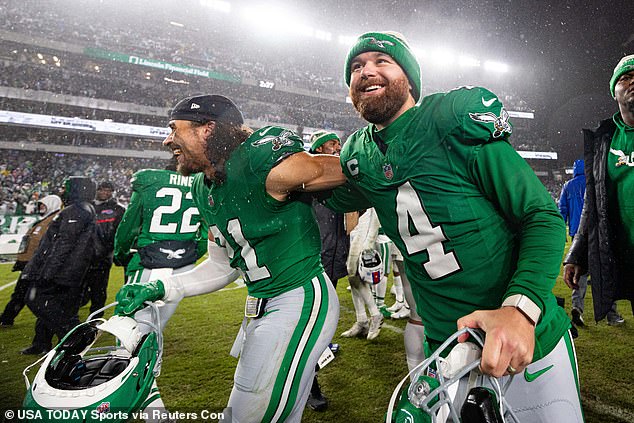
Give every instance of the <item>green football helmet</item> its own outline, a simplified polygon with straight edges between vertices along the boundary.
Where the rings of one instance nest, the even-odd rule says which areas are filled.
[[[116,315],[107,320],[101,319],[90,320],[77,326],[68,333],[57,346],[42,358],[26,368],[23,373],[27,389],[23,407],[33,422],[124,422],[134,417],[133,413],[141,409],[160,370],[162,343],[159,327],[152,325],[154,330],[145,335],[140,334],[137,322],[133,318]],[[110,346],[90,348],[104,334],[112,335],[116,341]],[[28,379],[27,372],[42,360],[43,362],[31,384]],[[152,305],[154,317],[158,323],[158,310]]]

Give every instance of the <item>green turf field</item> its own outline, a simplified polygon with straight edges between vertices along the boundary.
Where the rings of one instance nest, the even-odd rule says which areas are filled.
[[[165,330],[165,353],[162,374],[158,380],[165,403],[170,411],[193,412],[199,413],[203,410],[218,412],[225,406],[231,389],[233,371],[237,361],[228,354],[241,322],[245,289],[237,288],[199,297],[185,299]],[[378,339],[373,342],[357,339],[345,339],[337,336],[354,322],[354,314],[350,294],[346,289],[347,280],[341,279],[338,289],[341,305],[341,318],[334,342],[340,343],[341,350],[336,359],[321,372],[319,379],[323,390],[330,402],[329,410],[320,414],[307,409],[302,420],[308,422],[379,422],[384,415],[392,390],[406,372],[402,332],[406,321],[388,321]],[[576,344],[581,382],[582,397],[587,423],[634,422],[634,399],[630,379],[634,372],[634,320],[628,302],[619,302],[619,310],[627,320],[624,326],[610,328],[604,321],[596,325],[593,321],[590,289],[586,301],[586,328],[581,328]],[[36,360],[31,356],[21,356],[18,351],[29,345],[33,334],[34,317],[26,308],[18,317],[13,328],[0,329],[0,410],[4,419],[4,410],[20,407],[26,389],[21,374],[25,366]],[[116,292],[123,282],[121,268],[113,268],[109,290],[109,300],[113,300]],[[18,273],[11,273],[11,264],[0,264],[0,288],[15,280]],[[559,278],[554,293],[565,298],[568,312],[570,307],[570,291]],[[0,289],[0,307],[4,308],[12,291],[12,287]],[[86,306],[80,310],[80,318],[86,319],[88,312]],[[390,306],[394,299],[388,293],[387,302]]]

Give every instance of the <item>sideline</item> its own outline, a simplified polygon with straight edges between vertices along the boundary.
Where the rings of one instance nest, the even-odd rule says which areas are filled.
[[[17,283],[17,279],[5,285],[0,286],[0,291],[1,291],[15,285]]]

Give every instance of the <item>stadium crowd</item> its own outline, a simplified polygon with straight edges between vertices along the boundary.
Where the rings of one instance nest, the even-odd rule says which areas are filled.
[[[32,152],[4,150],[0,164],[0,214],[29,214],[36,213],[35,205],[38,200],[49,194],[57,194],[65,178],[69,176],[87,176],[96,181],[109,181],[113,183],[119,202],[127,204],[130,196],[130,179],[133,173],[142,168],[163,167],[166,162],[159,160],[128,158],[114,158],[42,152]]]

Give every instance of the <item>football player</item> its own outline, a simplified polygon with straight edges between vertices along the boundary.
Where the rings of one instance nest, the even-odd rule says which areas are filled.
[[[381,228],[379,228],[376,244],[376,249],[380,252],[383,264],[383,274],[385,277],[376,287],[374,292],[377,305],[384,317],[398,319],[409,317],[409,305],[407,304],[403,295],[403,288],[400,273],[396,262],[403,260],[400,252],[394,245]],[[393,285],[396,302],[388,308],[385,304],[385,296],[387,285],[387,277],[391,272],[393,275]]]
[[[579,399],[576,359],[569,331],[570,322],[552,294],[565,241],[564,223],[552,199],[531,168],[513,149],[507,139],[512,131],[508,113],[496,95],[485,88],[465,87],[421,98],[420,67],[411,49],[401,34],[390,32],[370,32],[360,36],[349,51],[345,65],[345,77],[354,106],[369,125],[352,134],[341,151],[341,165],[351,185],[336,191],[329,201],[330,206],[341,212],[362,207],[374,207],[385,232],[402,253],[418,311],[425,325],[426,344],[432,351],[459,328],[468,327],[479,328],[487,332],[480,365],[484,373],[498,377],[514,374],[506,398],[523,422],[546,421],[584,421]]]
[[[379,223],[374,209],[368,209],[359,217],[357,226],[353,228],[350,234],[351,244],[347,262],[348,276],[356,316],[356,320],[352,327],[341,334],[342,337],[364,337],[370,340],[377,339],[383,323],[383,317],[374,299],[370,285],[363,281],[359,273],[359,264],[360,256],[363,251],[374,249],[379,227]],[[366,306],[370,315],[369,320],[366,312]]]
[[[129,204],[115,233],[114,252],[115,263],[125,266],[126,283],[141,283],[194,269],[196,260],[206,253],[207,245],[206,236],[201,236],[202,231],[200,214],[193,201],[190,189],[193,178],[183,176],[175,171],[175,163],[171,163],[166,169],[143,169],[135,173],[131,179],[132,193]],[[155,381],[152,391],[143,407],[149,410],[164,410],[165,407]],[[179,300],[159,305],[160,327],[164,328],[176,310]],[[134,317],[139,321],[152,321],[150,309],[142,309]],[[139,324],[142,333],[147,333],[152,330],[148,325]],[[152,417],[151,412],[146,413]]]
[[[388,316],[394,319],[408,319],[404,332],[404,342],[407,366],[410,371],[425,359],[424,344],[424,326],[420,317],[417,312],[415,307],[410,308],[409,304],[415,304],[410,284],[404,270],[403,256],[398,249],[385,233],[381,227],[377,239],[377,245],[384,261],[384,266],[385,276],[393,271],[393,282],[396,289],[396,302],[392,307],[384,309],[389,313]],[[383,288],[383,293],[385,293],[385,288]],[[379,310],[383,313],[383,309]]]
[[[230,99],[218,95],[202,95],[183,98],[172,110],[169,124],[171,132],[164,142],[177,158],[179,172],[186,176],[193,175],[192,193],[196,204],[209,228],[209,257],[192,271],[144,284],[127,284],[119,293],[119,313],[132,314],[147,299],[161,299],[165,301],[217,290],[236,279],[238,271],[244,275],[248,290],[243,328],[235,345],[240,354],[226,416],[233,414],[232,421],[300,421],[312,383],[317,361],[332,339],[339,315],[339,303],[333,286],[324,272],[320,259],[320,235],[310,202],[298,201],[292,193],[328,189],[346,182],[336,156],[311,154],[304,151],[302,140],[292,132],[281,127],[267,126],[254,132],[244,125],[242,114]]]

